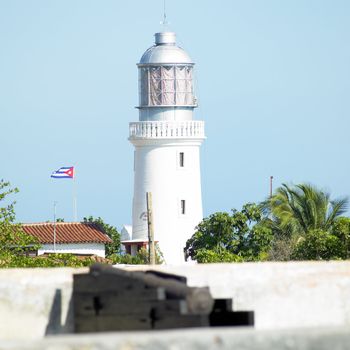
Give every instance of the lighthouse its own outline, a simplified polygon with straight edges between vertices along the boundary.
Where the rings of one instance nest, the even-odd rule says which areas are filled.
[[[129,140],[134,147],[134,188],[132,218],[132,237],[128,240],[123,242],[129,252],[134,253],[142,246],[146,247],[148,240],[147,213],[146,192],[152,193],[152,207],[154,231],[154,239],[158,244],[166,264],[179,264],[184,263],[184,248],[187,240],[191,237],[202,218],[202,207],[200,161],[200,146],[205,138],[203,121],[194,120],[194,109],[198,106],[194,91],[193,76],[194,63],[186,52],[176,44],[176,35],[172,32],[161,32],[155,34],[155,44],[146,51],[137,65],[139,74],[139,120],[129,124]]]

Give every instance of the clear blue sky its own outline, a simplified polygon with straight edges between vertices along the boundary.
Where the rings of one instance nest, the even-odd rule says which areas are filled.
[[[350,2],[346,0],[254,0],[235,1],[229,0],[209,1],[167,0],[167,14],[171,29],[177,33],[179,45],[185,49],[196,63],[196,86],[200,107],[194,112],[197,119],[205,120],[207,139],[202,148],[202,185],[204,214],[239,208],[244,202],[264,200],[269,191],[269,175],[275,176],[274,184],[309,182],[328,190],[336,197],[350,194],[350,136],[350,44]],[[0,146],[1,151],[0,176],[20,188],[20,193],[16,197],[17,219],[22,222],[52,221],[53,200],[58,200],[57,215],[72,221],[72,181],[50,179],[51,172],[62,166],[76,165],[77,171],[78,217],[99,216],[120,229],[123,223],[130,223],[133,187],[133,147],[128,141],[128,122],[138,120],[136,106],[138,102],[137,71],[136,64],[145,50],[153,44],[153,34],[161,29],[163,1],[71,0],[0,0]]]

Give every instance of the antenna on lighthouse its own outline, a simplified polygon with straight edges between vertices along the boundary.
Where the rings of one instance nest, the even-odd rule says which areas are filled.
[[[166,0],[163,0],[163,19],[160,23],[163,27],[163,31],[167,32],[167,26],[171,23],[167,21],[166,10]]]

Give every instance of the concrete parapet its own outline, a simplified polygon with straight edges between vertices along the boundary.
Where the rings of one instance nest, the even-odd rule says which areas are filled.
[[[82,269],[62,268],[39,268],[31,269],[0,269],[0,339],[32,339],[41,338],[46,335],[53,334],[69,333],[73,331],[73,316],[71,306],[71,302],[73,278],[73,273],[83,273],[88,271],[87,267]]]
[[[209,286],[214,298],[234,298],[234,310],[253,310],[255,314],[256,330],[277,330],[310,327],[350,327],[350,261],[346,262],[305,262],[271,263],[213,264],[173,266],[158,266],[153,268],[172,273],[184,275],[188,278],[188,286]],[[73,325],[71,300],[73,273],[86,273],[88,269],[53,268],[55,269],[8,269],[0,270],[0,339],[36,339],[52,334],[71,333]],[[148,269],[148,266],[133,266],[126,269]]]
[[[157,268],[167,272],[181,274],[187,277],[189,286],[209,286],[212,294],[215,298],[233,298],[234,310],[253,310],[255,314],[255,329],[281,329],[305,327],[350,326],[350,261],[333,261],[331,262],[274,262],[231,264],[202,264],[187,266],[161,266]]]
[[[325,350],[333,349],[342,350],[349,350],[350,338],[349,328],[334,328],[301,330],[257,331],[252,329],[238,328],[214,328],[209,329],[191,329],[167,331],[139,332],[105,333],[70,336],[53,336],[45,339],[28,342],[20,341],[9,341],[1,342],[0,350],[52,350],[56,349],[73,350],[170,350],[198,349],[203,350],[230,350],[234,349],[245,350]]]

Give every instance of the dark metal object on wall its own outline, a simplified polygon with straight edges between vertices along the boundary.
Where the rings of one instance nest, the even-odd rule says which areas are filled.
[[[88,274],[74,274],[73,295],[75,333],[94,332],[136,330],[168,329],[194,327],[225,326],[254,326],[254,312],[232,312],[232,299],[213,299],[207,287],[187,287],[186,278],[157,271],[131,272],[119,269],[106,265],[94,264]]]

